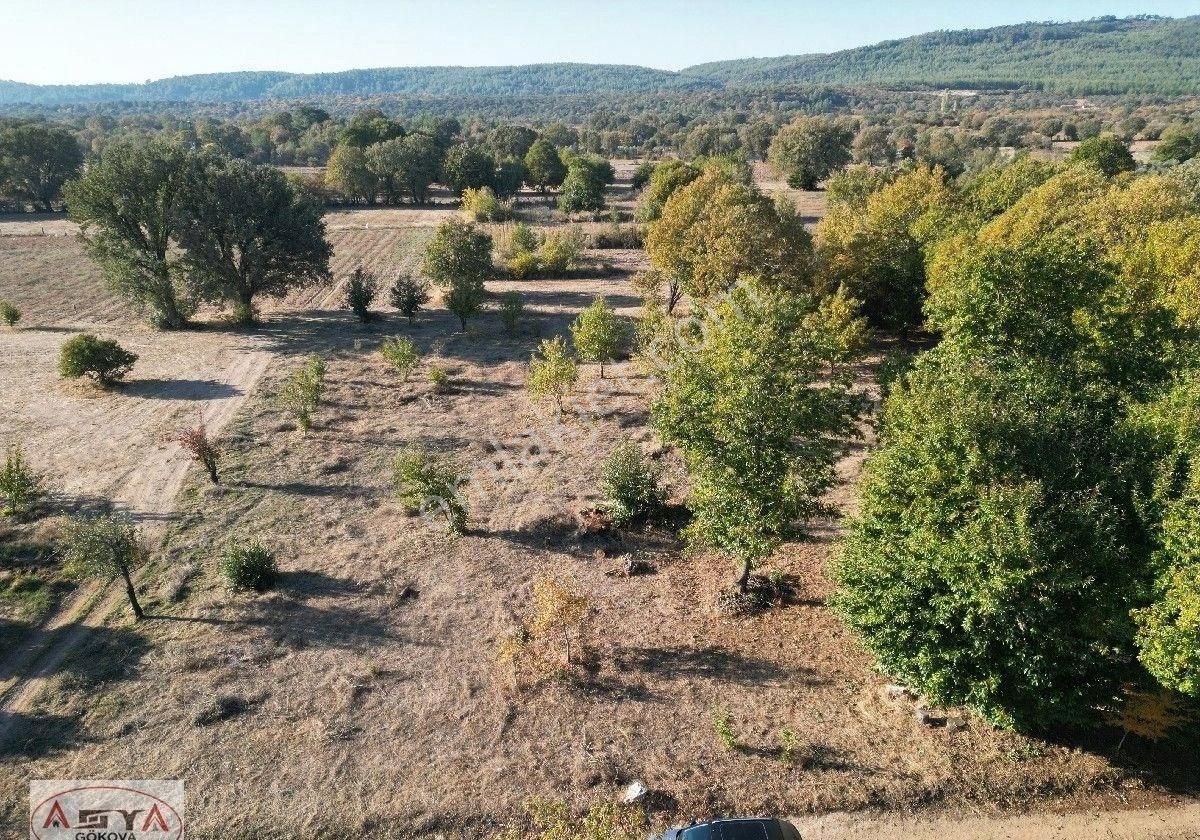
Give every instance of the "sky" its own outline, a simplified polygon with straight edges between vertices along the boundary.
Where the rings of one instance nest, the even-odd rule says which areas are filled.
[[[1200,2],[1118,2],[995,0],[936,0],[912,4],[896,0],[469,0],[123,0],[0,0],[0,79],[42,84],[146,81],[175,75],[242,70],[330,71],[386,66],[519,64],[560,61],[635,64],[672,70],[711,60],[833,51],[938,29],[977,28],[1032,20],[1078,20],[1100,15],[1161,14],[1175,17],[1200,14]]]

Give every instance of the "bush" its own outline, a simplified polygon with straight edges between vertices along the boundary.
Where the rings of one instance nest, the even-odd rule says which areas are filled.
[[[472,220],[478,222],[497,222],[507,220],[511,215],[512,211],[510,206],[498,199],[492,189],[486,185],[477,189],[468,188],[463,191],[461,207],[464,213]]]
[[[225,551],[221,560],[220,571],[230,590],[237,591],[250,590],[260,592],[270,589],[278,579],[278,568],[274,554],[262,544],[254,541],[245,544],[233,543]]]
[[[43,493],[41,477],[29,466],[20,447],[12,445],[7,452],[4,465],[0,472],[0,493],[6,500],[3,513],[13,517],[21,517],[30,513]]]
[[[506,334],[512,335],[516,334],[519,321],[524,309],[523,299],[519,293],[514,291],[509,291],[502,295],[500,301],[500,313]]]
[[[415,345],[411,340],[403,337],[393,337],[382,341],[379,350],[381,354],[396,370],[401,376],[404,381],[408,380],[420,357]]]
[[[564,339],[560,335],[552,339],[543,341],[531,361],[527,387],[532,397],[538,402],[552,398],[560,414],[562,410],[562,400],[577,380],[578,376],[577,364],[570,356]]]
[[[138,356],[125,350],[115,341],[101,339],[91,334],[82,334],[74,337],[64,344],[60,353],[59,364],[59,372],[64,378],[75,379],[85,375],[90,376],[102,385],[110,385],[124,378],[137,360]]]
[[[441,393],[448,391],[450,387],[450,375],[444,367],[434,364],[429,366],[428,371],[429,379],[436,392]]]
[[[524,280],[535,276],[540,273],[542,267],[538,254],[531,252],[521,252],[510,258],[506,263],[506,267],[511,277],[517,280]]]
[[[655,163],[651,161],[642,161],[636,168],[631,179],[631,187],[635,190],[642,190],[649,182],[655,169]]]
[[[614,222],[606,228],[591,235],[591,247],[599,249],[639,249],[643,247],[645,238],[645,228],[638,225],[623,226],[618,222]]]
[[[21,313],[17,308],[7,301],[0,301],[0,319],[10,328],[15,326],[21,318]]]
[[[361,322],[366,322],[370,319],[369,306],[376,296],[374,276],[359,266],[351,274],[347,281],[346,296],[346,304]]]
[[[458,489],[467,480],[453,464],[417,447],[411,447],[397,454],[393,464],[393,482],[400,499],[410,511],[420,513],[427,521],[439,514],[444,515],[448,528],[452,533],[461,534],[465,532],[468,514],[467,502]]]
[[[180,430],[169,439],[176,443],[189,453],[194,460],[205,468],[213,485],[219,483],[217,464],[220,452],[215,443],[208,437],[205,424],[201,421],[197,426]]]
[[[627,441],[618,446],[604,462],[601,473],[601,491],[606,500],[608,510],[617,526],[651,515],[662,506],[666,496],[661,487],[661,470],[658,465],[646,458],[637,444]]]
[[[577,266],[584,250],[585,236],[578,227],[573,226],[564,230],[553,231],[546,236],[537,253],[543,272],[550,274],[562,274]]]
[[[512,227],[511,231],[508,235],[508,249],[511,254],[531,253],[539,247],[540,239],[537,233],[524,223],[518,223]]]
[[[392,305],[412,322],[415,315],[429,300],[429,285],[416,277],[398,272],[389,292]]]
[[[308,358],[302,367],[289,376],[276,396],[276,404],[293,417],[302,432],[306,432],[311,428],[313,415],[319,404],[324,387],[324,380],[326,373],[326,364],[320,356],[313,355]]]

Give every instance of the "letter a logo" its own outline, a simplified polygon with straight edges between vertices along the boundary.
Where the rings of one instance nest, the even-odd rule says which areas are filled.
[[[140,830],[144,832],[151,830],[168,831],[168,826],[160,811],[158,804],[156,803],[149,812]]]
[[[42,828],[70,828],[69,822],[58,800],[56,798]]]

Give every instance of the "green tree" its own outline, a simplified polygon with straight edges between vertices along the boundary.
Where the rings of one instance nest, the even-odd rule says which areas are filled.
[[[111,287],[149,313],[155,326],[172,329],[182,327],[194,306],[194,296],[180,275],[177,251],[172,248],[195,159],[182,145],[164,140],[127,138],[108,143],[99,161],[91,165],[81,179],[67,183],[64,192],[71,218],[80,224],[82,238],[90,256],[98,263]]]
[[[524,158],[528,182],[544,194],[551,188],[560,186],[566,176],[566,168],[555,145],[544,139],[539,139],[531,145]]]
[[[577,355],[582,361],[598,363],[600,378],[604,379],[604,366],[606,362],[614,360],[621,352],[629,337],[628,325],[614,313],[602,296],[597,296],[589,307],[583,311],[571,325],[570,330]]]
[[[603,171],[591,162],[580,158],[575,158],[568,167],[566,176],[561,185],[558,200],[559,209],[567,213],[603,209],[605,201],[605,185]]]
[[[407,317],[411,325],[416,314],[429,300],[429,291],[428,284],[418,278],[398,271],[389,291],[390,301],[395,308]]]
[[[356,267],[347,280],[345,297],[347,306],[353,312],[360,322],[365,323],[371,318],[369,308],[376,295],[376,281],[374,275],[366,271],[361,265]]]
[[[1131,172],[1136,168],[1136,164],[1126,144],[1118,137],[1106,134],[1084,140],[1072,151],[1068,159],[1071,163],[1084,163],[1092,165],[1105,175],[1110,177],[1124,172]]]
[[[48,213],[59,198],[64,184],[77,175],[83,161],[83,154],[73,134],[64,127],[41,122],[25,122],[0,128],[0,193],[8,193]]]
[[[799,117],[781,129],[770,144],[768,159],[778,172],[786,177],[789,185],[797,189],[815,190],[820,182],[850,162],[853,133],[845,124],[822,117]]]
[[[1154,150],[1154,160],[1159,162],[1182,163],[1200,154],[1200,129],[1193,125],[1178,123],[1173,123],[1162,131],[1159,144]]]
[[[325,238],[324,209],[316,199],[297,190],[279,170],[225,157],[206,156],[202,166],[196,168],[183,205],[179,239],[186,252],[185,266],[210,297],[232,303],[236,318],[243,323],[255,322],[254,300],[257,295],[280,296],[293,288],[328,278],[331,247]]]
[[[61,347],[58,367],[60,375],[65,378],[74,379],[89,375],[102,385],[109,386],[124,378],[139,356],[123,349],[116,341],[102,339],[87,333],[74,336]]]
[[[378,179],[369,166],[366,151],[361,147],[344,143],[336,147],[330,155],[324,174],[325,183],[351,202],[361,201],[369,204],[374,202],[379,191]]]
[[[533,399],[539,402],[548,399],[553,400],[560,416],[563,409],[563,399],[578,380],[578,370],[576,362],[570,357],[565,340],[559,335],[552,339],[544,340],[531,359],[527,387]]]
[[[495,163],[491,156],[481,149],[466,143],[462,143],[451,146],[446,153],[442,168],[442,182],[457,195],[461,195],[466,188],[478,188],[492,185]]]
[[[4,499],[4,506],[0,509],[0,513],[16,518],[24,517],[33,511],[43,493],[43,479],[28,463],[21,448],[15,445],[8,447],[3,465],[0,469],[0,498]]]
[[[144,563],[146,555],[137,527],[125,516],[117,514],[103,514],[96,516],[73,516],[63,528],[60,544],[65,569],[69,575],[83,579],[92,578],[110,581],[120,576],[123,580],[130,605],[136,620],[145,617],[132,580],[132,573]]]
[[[765,558],[808,517],[822,510],[820,498],[835,480],[834,465],[852,434],[862,406],[845,375],[828,378],[825,361],[834,350],[827,346],[833,331],[811,328],[817,302],[810,297],[787,292],[755,279],[744,280],[703,312],[662,368],[662,389],[652,406],[652,421],[664,440],[679,447],[687,464],[692,486],[687,504],[694,518],[686,533],[690,543],[732,555],[740,564],[739,587],[746,588],[753,563]]]
[[[695,300],[706,300],[728,289],[743,275],[760,273],[771,282],[796,291],[812,289],[814,274],[811,239],[793,205],[787,202],[775,203],[752,186],[736,181],[720,169],[710,168],[700,177],[675,192],[665,206],[661,217],[649,227],[645,248],[653,266]]]
[[[424,257],[424,273],[437,286],[442,289],[447,307],[459,317],[462,328],[465,332],[467,319],[480,312],[486,296],[484,282],[493,273],[492,254],[493,241],[490,235],[477,229],[474,225],[457,219],[450,219],[441,224],[426,249]]]
[[[676,159],[668,159],[655,166],[646,187],[637,210],[637,218],[644,222],[653,222],[661,216],[663,208],[674,193],[700,176],[702,168]]]

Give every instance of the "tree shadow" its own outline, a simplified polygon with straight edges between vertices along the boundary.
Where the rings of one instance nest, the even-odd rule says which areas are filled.
[[[1105,760],[1129,774],[1178,794],[1194,795],[1200,792],[1200,715],[1200,708],[1193,702],[1189,710],[1191,717],[1187,723],[1156,741],[1131,734],[1123,739],[1124,731],[1118,727],[1107,725],[1084,729],[1066,727],[1042,733],[1041,737],[1057,746],[1085,751]]]
[[[350,579],[333,577],[322,572],[310,570],[282,572],[279,577],[279,589],[299,598],[318,597],[341,597],[361,594],[361,585]]]
[[[829,681],[816,677],[810,669],[788,670],[769,660],[747,656],[738,652],[712,646],[697,648],[677,646],[657,648],[616,648],[611,655],[612,664],[621,672],[639,671],[667,679],[703,678],[759,686],[774,686],[793,685],[798,682],[805,685],[822,685]]]
[[[80,720],[74,716],[36,715],[0,711],[0,759],[13,758],[32,760],[71,746],[78,741],[81,730]]]
[[[361,495],[365,492],[364,488],[351,485],[322,485],[303,482],[288,482],[273,484],[242,479],[235,482],[237,486],[284,493],[306,497],[338,497],[345,498]]]
[[[227,383],[211,380],[172,379],[138,379],[124,383],[120,389],[123,394],[148,399],[181,400],[195,401],[221,399],[242,395],[242,390]]]

